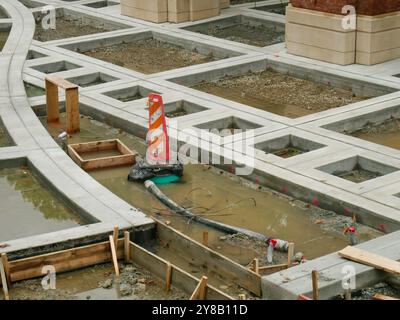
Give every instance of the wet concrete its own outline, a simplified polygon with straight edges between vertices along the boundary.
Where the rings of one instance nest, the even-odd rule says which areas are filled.
[[[0,31],[0,50],[1,52],[7,40],[9,33],[8,31]]]
[[[121,28],[103,25],[100,22],[97,27],[85,23],[85,19],[79,18],[72,19],[71,17],[57,17],[56,22],[56,29],[49,29],[43,28],[41,19],[36,20],[36,27],[34,37],[34,39],[43,42],[56,40],[87,35],[94,34],[102,32],[117,30]]]
[[[347,240],[341,232],[345,224],[345,217],[338,217],[334,214],[310,206],[267,189],[256,186],[245,180],[210,166],[196,165],[186,165],[183,179],[178,183],[160,186],[161,190],[168,196],[178,203],[205,217],[215,220],[245,228],[271,236],[296,242],[296,249],[303,252],[310,258],[317,257],[343,248],[347,244]],[[130,167],[109,168],[90,172],[91,176],[124,200],[147,213],[156,217],[170,222],[173,227],[187,234],[194,239],[201,241],[205,227],[194,224],[170,212],[145,190],[143,184],[128,182],[127,177]],[[117,129],[113,129],[99,122],[83,117],[81,121],[81,133],[76,135],[69,139],[68,143],[82,142],[105,139],[118,138],[130,148],[143,155],[146,149],[144,141]],[[255,253],[246,252],[246,248],[235,248],[218,238],[223,235],[209,229],[211,246],[226,255],[243,264],[249,263]],[[360,230],[360,238],[364,241],[380,235],[366,228]],[[61,132],[62,128],[50,128],[51,134],[55,137]],[[322,219],[324,223],[314,223]]]
[[[46,94],[45,89],[42,88],[26,82],[24,82],[25,90],[28,98],[31,97],[42,96]]]
[[[350,133],[349,134],[355,137],[375,143],[394,148],[395,149],[400,149],[400,119],[391,119],[379,124],[370,124],[361,129],[356,132]]]
[[[105,264],[66,273],[57,274],[55,290],[44,290],[41,284],[41,279],[22,281],[14,284],[10,291],[10,294],[13,300],[151,300],[172,300],[189,299],[188,295],[173,287],[169,293],[165,292],[165,283],[139,266],[132,264],[125,265],[120,263],[121,276],[119,280],[114,277],[114,267],[110,264]],[[0,299],[2,296],[2,292],[0,292]]]
[[[290,118],[295,118],[342,106],[355,102],[367,99],[366,97],[358,97],[349,90],[345,90],[322,84],[318,84],[311,81],[297,78],[269,70],[259,73],[250,73],[242,76],[234,77],[226,77],[222,79],[211,82],[203,82],[194,86],[192,88],[205,92],[273,113]]]
[[[237,42],[243,43],[249,45],[261,47],[272,45],[278,43],[285,41],[285,34],[284,30],[273,25],[261,24],[255,25],[248,22],[243,22],[235,25],[223,26],[218,26],[218,25],[210,27],[205,31],[199,32],[205,34],[215,37]]]
[[[156,73],[173,69],[185,67],[218,60],[212,54],[208,55],[204,55],[194,51],[190,51],[180,46],[161,41],[152,38],[149,39],[99,48],[84,52],[84,54],[95,58],[146,74]]]
[[[0,169],[0,188],[1,198],[8,200],[0,202],[0,241],[14,240],[23,237],[61,230],[85,224],[85,221],[78,216],[75,212],[67,207],[50,193],[47,188],[41,185],[30,171],[26,168]]]

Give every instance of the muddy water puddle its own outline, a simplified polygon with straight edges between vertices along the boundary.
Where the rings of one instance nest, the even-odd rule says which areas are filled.
[[[194,51],[187,50],[180,46],[161,41],[153,38],[149,39],[103,47],[84,52],[85,55],[92,57],[127,68],[136,71],[146,74],[150,74],[209,62],[217,60],[212,54],[208,55],[204,55]]]
[[[23,237],[52,232],[85,224],[85,222],[74,212],[53,196],[45,187],[41,185],[30,171],[26,168],[0,169],[0,188],[1,198],[8,200],[0,202],[0,216],[1,220],[0,229],[0,241],[14,240]]]
[[[278,43],[285,41],[285,35],[284,30],[278,30],[275,26],[271,25],[272,26],[261,24],[257,25],[253,25],[249,23],[241,23],[235,25],[224,27],[214,26],[209,28],[205,31],[201,31],[201,33],[216,37],[249,45],[261,47],[272,45]]]
[[[260,73],[252,73],[235,77],[227,77],[211,82],[201,82],[192,88],[205,92],[230,100],[283,116],[291,118],[295,118],[338,107],[366,99],[366,97],[359,97],[354,95],[351,91],[337,88],[290,76],[268,70]]]
[[[265,188],[257,189],[258,187],[245,180],[210,166],[196,165],[186,165],[183,179],[178,183],[159,186],[162,191],[176,202],[188,208],[195,213],[210,219],[245,228],[270,236],[295,242],[297,251],[302,251],[309,258],[313,258],[336,251],[347,245],[347,240],[341,232],[348,222],[346,217],[337,216],[333,213],[327,212],[273,192]],[[164,207],[147,191],[141,183],[134,183],[127,181],[127,176],[131,167],[120,167],[89,172],[91,176],[107,188],[127,202],[147,213],[170,223],[175,228],[195,239],[201,241],[205,227],[189,222],[185,219],[172,213]],[[143,155],[146,149],[144,141],[138,138],[86,117],[81,117],[81,132],[69,139],[68,143],[85,142],[105,139],[118,138],[130,148]],[[210,246],[243,264],[247,264],[255,253],[247,254],[243,248],[234,248],[231,242],[220,240],[222,235],[210,229]],[[360,227],[360,237],[363,241],[376,237],[380,234],[366,227]],[[49,129],[53,136],[57,136],[63,129],[54,127]]]
[[[1,52],[8,38],[9,32],[7,31],[0,31],[0,52]]]
[[[15,283],[10,291],[11,298],[14,300],[150,300],[165,300],[190,299],[187,295],[173,287],[169,293],[165,293],[165,284],[145,270],[137,265],[131,264],[126,265],[120,264],[121,275],[118,281],[114,276],[114,267],[110,264],[104,264],[67,273],[57,274],[55,290],[43,290],[41,283],[41,279],[28,280]]]
[[[26,82],[24,82],[25,90],[28,98],[32,97],[41,96],[45,95],[45,89],[42,88]]]
[[[375,143],[396,149],[400,149],[400,119],[391,119],[379,124],[370,124],[359,130],[355,132],[349,134],[355,137]]]
[[[102,24],[100,23],[96,27],[87,24],[83,18],[74,18],[64,17],[57,17],[56,22],[56,29],[47,29],[43,28],[42,23],[42,19],[38,19],[36,23],[36,27],[34,37],[34,39],[43,42],[62,39],[81,36],[86,35],[94,34],[102,32],[111,31],[117,30],[122,28]]]
[[[4,126],[3,126],[0,121],[0,147],[4,147],[11,146],[12,144],[9,138],[6,133]]]

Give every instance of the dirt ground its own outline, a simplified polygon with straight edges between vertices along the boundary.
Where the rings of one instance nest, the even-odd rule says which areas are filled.
[[[187,50],[179,46],[151,38],[151,39],[142,40],[129,43],[115,45],[96,49],[84,52],[84,54],[105,61],[133,70],[146,74],[150,74],[193,65],[200,64],[217,60],[212,54],[206,56],[194,51]]]
[[[368,124],[361,129],[355,132],[343,132],[346,134],[351,135],[358,138],[390,147],[397,149],[400,149],[400,119],[390,119],[379,124]]]
[[[117,27],[107,27],[99,25],[98,27],[94,27],[83,23],[82,20],[78,19],[71,20],[71,19],[64,17],[59,17],[56,21],[56,29],[43,29],[42,24],[42,20],[36,21],[36,27],[34,37],[34,39],[43,42],[62,39],[92,34],[109,31],[117,30]]]
[[[203,82],[193,87],[195,89],[215,95],[260,109],[291,118],[295,118],[334,108],[342,106],[366,99],[366,97],[357,97],[350,91],[336,88],[322,84],[318,84],[314,82],[297,78],[269,70],[258,73],[249,73],[245,75],[234,77],[228,77],[212,82]]]
[[[0,51],[2,50],[7,40],[9,33],[10,32],[0,31]]]
[[[382,175],[380,173],[368,171],[361,168],[356,168],[356,169],[344,173],[336,174],[335,175],[339,177],[353,182],[358,183],[364,182],[378,177]]]
[[[234,26],[224,27],[211,27],[204,33],[211,36],[237,42],[243,43],[249,45],[261,47],[272,45],[278,43],[285,41],[285,35],[283,31],[277,31],[274,26],[261,25],[255,26],[248,23],[242,23]]]
[[[110,263],[61,274],[56,277],[56,290],[44,290],[41,284],[42,279],[34,279],[15,283],[10,291],[11,299],[16,300],[121,300],[188,300],[189,296],[176,288],[172,287],[170,293],[166,293],[164,282],[155,277],[144,269],[132,264],[120,264],[120,269],[121,273],[119,279],[115,278],[113,266]]]

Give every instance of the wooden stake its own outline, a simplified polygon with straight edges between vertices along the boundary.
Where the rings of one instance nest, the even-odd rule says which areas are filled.
[[[58,86],[55,84],[46,79],[45,81],[46,95],[47,117],[47,122],[58,122],[59,120],[59,105],[58,90]]]
[[[124,253],[125,263],[129,263],[131,259],[130,258],[130,233],[127,231],[125,231],[124,234]]]
[[[289,243],[288,252],[288,262],[287,260],[288,267],[290,267],[292,263],[292,259],[294,254],[294,243],[290,242],[292,243]]]
[[[203,244],[204,246],[208,246],[208,238],[209,236],[208,231],[203,231]]]
[[[65,102],[66,106],[66,130],[68,134],[72,134],[80,131],[80,125],[79,102],[79,95],[78,88],[68,88],[65,92],[66,98]]]
[[[251,268],[255,273],[259,274],[259,262],[258,258],[254,258],[256,259],[253,259],[252,264],[252,268]]]
[[[239,294],[239,300],[247,300],[247,298],[245,294]]]
[[[9,294],[7,281],[6,277],[6,273],[4,269],[4,267],[2,261],[0,261],[0,271],[1,281],[3,289],[3,293],[4,293],[5,300],[10,300],[10,298]]]
[[[191,297],[190,300],[197,300],[195,299],[201,300],[205,300],[206,296],[206,292],[207,282],[208,278],[205,276],[203,276],[200,280]]]
[[[166,268],[166,291],[169,292],[171,288],[171,283],[172,271],[172,267],[170,263],[168,262],[167,261]]]
[[[10,288],[12,287],[12,285],[10,271],[9,265],[8,258],[6,253],[2,253],[1,255],[1,259],[4,270],[7,283],[9,289]]]
[[[111,250],[112,255],[112,259],[115,271],[116,276],[119,277],[120,273],[119,272],[118,260],[117,258],[116,247],[115,245],[113,236],[110,235],[109,238]]]
[[[313,270],[312,273],[312,280],[313,296],[313,300],[319,300],[318,280],[318,275],[317,270]]]
[[[115,246],[115,250],[117,253],[117,249],[118,239],[119,231],[118,226],[115,226],[113,232],[113,242]]]

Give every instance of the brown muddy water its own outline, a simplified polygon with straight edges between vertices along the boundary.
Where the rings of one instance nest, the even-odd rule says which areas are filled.
[[[293,77],[270,70],[268,70],[258,73],[249,73],[245,75],[232,77],[226,77],[216,81],[200,83],[192,87],[195,89],[260,109],[283,116],[291,118],[295,118],[342,106],[359,101],[367,99],[366,97],[359,97],[354,95],[352,91],[335,88],[331,86],[316,83],[311,81]]]
[[[24,82],[25,90],[28,98],[32,97],[41,96],[45,95],[45,89],[42,88],[26,82]]]
[[[122,28],[105,25],[100,23],[95,27],[87,24],[83,18],[77,18],[73,19],[69,17],[57,17],[56,22],[56,29],[44,29],[42,25],[42,19],[38,19],[36,22],[36,26],[35,30],[34,39],[43,42],[62,39],[81,36],[86,35],[94,34],[102,32],[111,31],[117,30]]]
[[[85,221],[51,194],[45,187],[41,185],[32,173],[26,168],[7,168],[0,170],[0,192],[2,201],[0,203],[0,242],[66,229],[85,224]]]
[[[346,133],[353,136],[364,140],[396,149],[400,149],[400,119],[391,119],[379,124],[370,124],[359,130],[355,132],[351,133]]]
[[[212,54],[208,55],[204,55],[194,51],[187,50],[180,46],[161,41],[152,38],[143,40],[94,49],[89,51],[83,52],[86,55],[136,71],[146,74],[156,73],[178,68],[190,66],[218,60]]]
[[[4,126],[3,126],[0,121],[0,147],[5,147],[10,146],[12,145],[6,133]]]
[[[7,31],[0,31],[0,50],[1,52],[8,38],[9,32]]]
[[[160,186],[161,190],[176,202],[207,218],[245,228],[271,236],[295,242],[297,251],[302,251],[310,259],[339,250],[347,245],[347,240],[342,233],[343,229],[349,222],[346,217],[337,216],[333,213],[324,211],[265,188],[259,187],[245,180],[211,166],[199,165],[186,165],[183,179],[178,183]],[[257,253],[246,248],[234,246],[232,241],[220,240],[222,234],[193,223],[169,211],[150,194],[141,183],[134,183],[127,181],[127,176],[131,167],[119,167],[110,169],[91,171],[90,175],[107,188],[127,202],[147,213],[170,223],[172,227],[188,235],[195,240],[201,241],[204,229],[209,231],[210,247],[228,256],[242,264],[248,264]],[[144,141],[118,129],[113,128],[87,117],[81,117],[81,132],[69,139],[68,143],[84,142],[105,139],[118,138],[130,148],[143,155],[146,149]],[[359,226],[359,237],[363,241],[377,237],[381,233],[363,226]],[[50,127],[50,133],[56,137],[62,130],[58,127]]]
[[[172,287],[169,293],[165,293],[165,284],[160,280],[142,268],[134,264],[120,264],[120,270],[121,272],[119,280],[114,278],[114,267],[110,264],[104,264],[67,273],[57,274],[55,290],[44,290],[41,284],[41,279],[35,279],[14,283],[10,291],[10,295],[13,300],[151,300],[188,300],[189,298],[185,293]],[[2,298],[2,292],[0,292],[0,298]]]

